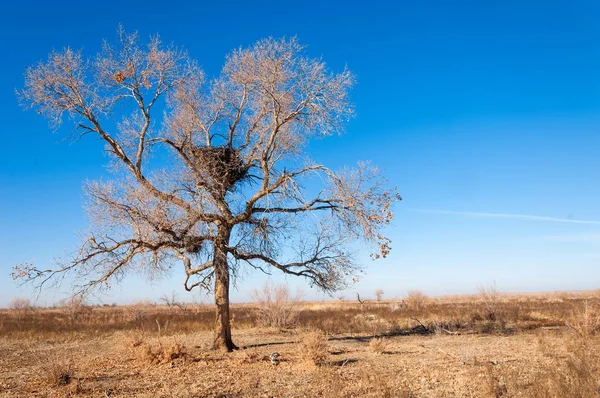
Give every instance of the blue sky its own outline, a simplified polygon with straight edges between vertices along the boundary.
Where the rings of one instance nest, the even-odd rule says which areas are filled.
[[[359,79],[352,96],[358,113],[343,136],[316,141],[308,147],[312,156],[333,168],[370,159],[384,170],[392,185],[396,185],[405,200],[397,207],[395,224],[388,230],[394,252],[385,260],[372,263],[364,253],[358,257],[367,264],[367,276],[353,289],[340,293],[350,299],[356,290],[367,296],[382,287],[388,297],[403,296],[409,289],[420,289],[429,294],[468,293],[494,281],[501,291],[575,290],[600,288],[600,45],[600,3],[593,1],[535,1],[301,2],[146,2],[136,5],[125,2],[43,2],[29,1],[0,6],[0,73],[1,140],[0,182],[0,307],[16,296],[30,296],[30,289],[16,286],[9,276],[11,267],[24,259],[42,265],[74,249],[88,222],[82,207],[82,182],[105,175],[106,160],[99,140],[88,136],[75,144],[66,139],[68,129],[52,135],[42,117],[19,108],[13,90],[22,86],[25,67],[43,59],[53,49],[71,46],[93,56],[104,37],[113,39],[118,23],[145,36],[159,32],[164,41],[184,45],[210,76],[219,73],[225,55],[233,48],[248,45],[265,36],[297,36],[311,55],[322,56],[333,70],[349,67]],[[130,302],[176,291],[181,299],[191,299],[181,289],[181,275],[175,272],[171,277],[151,285],[134,275],[103,300],[107,302]],[[232,294],[236,301],[248,300],[250,290],[264,283],[263,275],[247,275]],[[307,298],[322,297],[296,279],[288,282],[303,289]],[[46,291],[40,301],[51,302],[67,293]]]

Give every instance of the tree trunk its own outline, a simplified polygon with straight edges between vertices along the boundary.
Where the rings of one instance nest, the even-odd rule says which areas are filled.
[[[213,261],[215,273],[215,290],[214,290],[216,309],[216,318],[213,348],[219,350],[225,350],[230,352],[239,348],[233,343],[231,335],[230,313],[229,302],[229,280],[230,276],[227,258],[227,253],[225,247],[228,243],[229,239],[230,231],[219,231],[218,238],[214,243],[214,259]]]

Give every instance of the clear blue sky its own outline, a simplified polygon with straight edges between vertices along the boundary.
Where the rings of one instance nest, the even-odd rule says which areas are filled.
[[[370,262],[365,254],[360,256],[368,264],[368,275],[354,289],[342,293],[350,299],[354,291],[371,296],[376,288],[383,288],[387,297],[402,296],[410,289],[420,289],[432,295],[475,291],[479,285],[495,282],[504,291],[600,289],[600,2],[591,1],[463,1],[199,2],[5,2],[0,9],[0,104],[2,144],[0,158],[0,307],[16,296],[29,296],[30,290],[17,287],[8,275],[12,266],[25,259],[42,265],[76,247],[78,232],[86,230],[87,222],[82,206],[82,181],[105,175],[106,158],[97,139],[88,136],[74,145],[65,139],[68,129],[52,135],[42,117],[19,108],[13,90],[22,86],[25,67],[45,58],[50,51],[68,45],[94,55],[103,37],[114,37],[118,23],[145,36],[159,32],[163,40],[185,46],[210,76],[218,73],[226,53],[241,45],[248,45],[265,36],[297,36],[313,56],[322,55],[331,68],[340,70],[346,63],[359,79],[353,94],[357,116],[348,127],[347,134],[315,142],[309,148],[313,157],[334,167],[369,159],[380,165],[405,199],[397,208],[397,219],[388,232],[393,241],[393,253],[384,261]],[[174,273],[173,277],[150,285],[134,275],[104,301],[129,302],[176,291],[181,299],[190,299],[181,289],[181,274]],[[248,275],[232,294],[236,301],[246,300],[250,291],[263,282],[264,276]],[[42,303],[62,297],[62,293],[43,295]],[[304,286],[307,298],[321,297]],[[288,280],[295,286],[303,286],[303,281]]]

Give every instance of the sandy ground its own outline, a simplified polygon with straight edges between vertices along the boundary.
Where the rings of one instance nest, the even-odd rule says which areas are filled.
[[[0,397],[55,396],[126,397],[313,397],[362,396],[421,397],[480,397],[495,396],[490,385],[519,384],[522,391],[534,382],[534,371],[545,359],[542,345],[561,349],[562,341],[559,331],[538,331],[507,336],[479,335],[461,335],[399,336],[387,338],[384,354],[374,353],[367,336],[331,336],[328,342],[329,356],[324,364],[317,366],[302,360],[296,341],[302,338],[302,332],[282,332],[274,330],[249,329],[234,331],[237,345],[250,347],[229,354],[209,351],[210,333],[156,337],[143,337],[153,346],[182,343],[187,349],[186,357],[160,363],[152,363],[139,354],[144,350],[135,346],[133,332],[121,332],[102,337],[82,336],[60,340],[0,339]],[[47,375],[56,363],[71,363],[74,378],[65,386],[51,386]],[[274,365],[266,357],[274,351],[281,353],[281,363]],[[528,396],[521,393],[512,395],[510,391],[501,396]]]

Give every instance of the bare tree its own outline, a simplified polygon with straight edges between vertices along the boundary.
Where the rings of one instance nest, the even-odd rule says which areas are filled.
[[[231,337],[229,302],[230,279],[245,267],[269,273],[272,269],[307,278],[313,286],[332,292],[355,278],[361,267],[353,262],[348,243],[359,238],[374,246],[373,258],[385,257],[390,251],[389,240],[380,232],[393,218],[391,206],[401,198],[394,189],[389,189],[377,169],[367,163],[336,172],[312,161],[302,152],[309,140],[342,132],[346,121],[353,115],[348,93],[354,78],[348,70],[332,74],[321,60],[309,58],[295,39],[264,39],[249,48],[235,50],[227,57],[221,75],[207,82],[201,70],[185,51],[173,46],[166,47],[155,37],[143,46],[136,34],[126,34],[121,27],[116,47],[106,42],[97,57],[86,60],[81,53],[67,48],[26,71],[25,87],[19,94],[22,103],[48,118],[53,126],[58,127],[66,114],[75,124],[77,137],[91,133],[103,139],[112,162],[114,179],[85,184],[92,229],[71,261],[58,263],[51,269],[40,269],[29,263],[14,268],[13,277],[36,281],[38,287],[54,277],[75,273],[79,293],[85,293],[94,288],[105,288],[128,273],[140,268],[153,275],[168,271],[177,261],[183,265],[185,290],[200,288],[213,290],[216,306],[215,348],[236,349]]]
[[[376,289],[375,293],[376,299],[379,303],[382,299],[384,294],[384,290],[380,288],[381,289]]]

